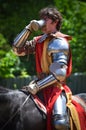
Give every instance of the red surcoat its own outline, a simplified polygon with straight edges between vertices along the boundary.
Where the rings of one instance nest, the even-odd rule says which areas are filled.
[[[44,95],[45,102],[45,106],[47,110],[47,130],[52,130],[52,126],[49,124],[53,124],[51,123],[52,109],[54,104],[59,95],[61,94],[62,90],[63,89],[61,89],[57,86],[52,86],[54,85],[50,86],[42,90]],[[37,73],[42,73],[41,62],[42,54],[43,50],[44,42],[43,43],[39,43],[37,42],[40,38],[42,36],[38,36],[36,40],[37,40],[36,43],[37,41],[36,46],[36,69]],[[69,57],[70,55],[68,63],[67,67],[68,65],[67,73],[67,77],[70,76],[72,68],[72,59],[71,52],[70,50]],[[65,92],[67,93],[71,93],[71,91],[67,85],[65,84],[62,85]],[[73,101],[71,102],[75,105],[73,106],[77,106],[76,110],[77,109],[78,112],[81,108],[82,109],[80,105],[77,105],[77,103]],[[86,127],[83,126],[83,122],[84,121],[80,120],[81,130],[82,130]],[[85,121],[86,116],[83,116],[85,115],[84,110],[82,110],[84,114],[82,115],[81,112],[79,114],[79,119],[81,114],[83,118]],[[65,40],[68,40],[68,37],[63,37],[67,39]],[[63,35],[61,36],[65,36],[67,35]]]

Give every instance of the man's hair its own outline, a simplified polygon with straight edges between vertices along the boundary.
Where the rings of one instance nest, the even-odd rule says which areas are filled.
[[[54,21],[58,21],[57,27],[56,27],[58,31],[60,30],[62,22],[62,18],[61,14],[57,9],[56,7],[48,7],[41,9],[39,13],[39,15],[41,19],[47,17],[53,20]]]

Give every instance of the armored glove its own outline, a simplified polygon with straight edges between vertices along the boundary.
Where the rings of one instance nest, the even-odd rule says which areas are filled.
[[[29,29],[32,33],[32,31],[36,31],[41,28],[45,25],[45,21],[41,19],[42,20],[32,20],[29,25],[26,26],[26,29]]]
[[[30,93],[34,95],[39,91],[39,87],[37,85],[36,81],[34,79],[33,82],[32,80],[28,86],[25,86],[26,90],[30,92]]]
[[[24,49],[26,48],[18,48],[14,47],[12,48],[14,52],[17,56],[25,56],[25,50]]]

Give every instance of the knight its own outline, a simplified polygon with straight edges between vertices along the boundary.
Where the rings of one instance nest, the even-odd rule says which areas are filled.
[[[42,93],[44,97],[45,100],[44,103],[47,109],[48,115],[47,120],[48,128],[47,130],[55,129],[56,130],[69,130],[70,126],[69,121],[68,110],[66,105],[67,103],[66,90],[67,92],[66,83],[66,78],[71,74],[72,66],[71,53],[70,48],[69,41],[71,38],[71,37],[67,35],[60,32],[60,30],[62,22],[62,17],[60,12],[54,7],[48,7],[41,9],[39,15],[40,13],[40,19],[42,20],[36,21],[38,20],[31,21],[29,25],[25,27],[25,29],[18,35],[14,41],[13,46],[14,53],[19,56],[22,56],[27,55],[32,53],[35,55],[36,67],[37,75],[37,79],[34,81],[29,83],[26,87],[26,88],[31,94],[35,95],[39,93]],[[27,40],[32,32],[35,31],[39,30],[40,29],[43,33],[43,34],[39,36],[34,37],[32,40]],[[49,126],[49,123],[53,124],[52,125],[52,127]]]

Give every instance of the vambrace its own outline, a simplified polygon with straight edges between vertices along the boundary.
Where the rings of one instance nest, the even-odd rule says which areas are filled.
[[[57,72],[58,76],[54,75],[55,74],[51,72],[51,74],[46,77],[45,78],[35,82],[35,84],[30,84],[28,89],[30,93],[31,92],[32,94],[36,94],[36,93],[44,88],[45,88],[53,84],[58,82],[59,85],[59,79],[63,79],[64,79],[65,75],[65,69],[61,68],[63,69],[60,68],[59,67]],[[61,66],[59,64],[58,62],[58,66]],[[51,66],[50,70],[52,68]],[[62,81],[63,81],[64,80],[62,80]]]
[[[52,85],[53,84],[57,82],[55,81],[57,81],[55,77],[51,74],[52,75],[50,75],[43,79],[38,81],[37,83],[37,87],[39,91],[40,90],[47,87],[48,86]]]
[[[41,80],[37,81],[34,81],[34,83],[31,83],[27,86],[26,87],[27,90],[34,95],[39,91],[42,90],[42,89],[47,87],[57,82],[57,80],[51,73],[50,75]]]
[[[23,47],[25,43],[29,37],[32,31],[36,31],[41,28],[45,25],[45,21],[43,20],[37,20],[39,21],[35,20],[32,20],[29,25],[26,26],[20,34],[18,34],[14,40],[13,45],[14,47],[19,48]]]
[[[27,90],[34,95],[39,91],[42,90],[42,89],[47,87],[57,82],[57,80],[51,73],[50,75],[41,80],[37,81],[34,81],[34,83],[31,83],[27,86],[26,87]]]
[[[45,79],[39,80],[37,83],[38,88],[39,86],[39,90],[53,84],[60,81],[60,82],[63,81],[64,81],[66,73],[66,71],[65,67],[61,67],[60,63],[56,62],[57,63],[52,63],[50,66],[50,70],[51,74],[44,78]]]
[[[29,28],[29,25],[28,28],[26,27],[22,30],[20,34],[18,34],[14,40],[13,45],[13,47],[19,48],[23,47],[29,36],[30,36],[31,32]]]

